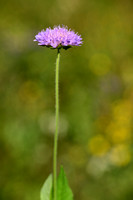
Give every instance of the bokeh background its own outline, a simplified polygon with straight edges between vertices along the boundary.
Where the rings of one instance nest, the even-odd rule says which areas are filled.
[[[58,161],[58,171],[61,164],[63,164],[71,187],[74,193],[74,200],[133,200],[133,194],[133,84],[133,0],[95,0],[91,1],[85,0],[40,0],[36,1],[32,0],[1,0],[0,7],[0,101],[0,200],[35,200],[39,199],[40,189],[44,181],[52,170],[52,162],[53,148],[55,96],[54,85],[56,50],[51,50],[47,48],[37,46],[37,43],[33,42],[34,37],[40,30],[60,24],[66,25],[77,32],[82,35],[84,43],[81,47],[77,47],[61,52],[60,83],[60,131]]]

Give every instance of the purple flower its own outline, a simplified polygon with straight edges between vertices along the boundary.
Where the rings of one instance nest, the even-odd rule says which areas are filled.
[[[82,43],[81,39],[82,40],[81,36],[76,33],[70,29],[67,28],[67,26],[61,26],[63,27],[57,26],[56,25],[53,29],[49,28],[48,27],[45,31],[43,30],[36,35],[34,41],[37,41],[38,43],[38,45],[54,48],[54,49],[58,48],[62,48],[67,49],[73,46],[80,46]]]

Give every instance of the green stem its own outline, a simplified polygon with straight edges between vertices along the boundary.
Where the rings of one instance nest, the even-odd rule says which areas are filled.
[[[60,53],[60,49],[58,49],[57,57],[56,62],[56,66],[55,81],[55,117],[56,125],[54,139],[54,151],[53,166],[53,188],[54,196],[54,200],[57,200],[57,152],[58,142],[58,138],[59,122],[59,69]]]

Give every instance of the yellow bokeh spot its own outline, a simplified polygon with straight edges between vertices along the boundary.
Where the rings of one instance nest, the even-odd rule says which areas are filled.
[[[131,137],[131,132],[130,128],[126,127],[127,126],[118,125],[118,124],[114,122],[115,123],[111,123],[108,127],[106,131],[106,133],[111,141],[112,142],[115,144],[118,143],[122,143],[128,141],[129,141],[129,140]]]
[[[113,144],[116,144],[126,142],[130,140],[131,136],[131,129],[132,111],[132,107],[131,102],[127,100],[122,100],[124,101],[120,101],[114,104],[112,114],[112,119],[110,123],[106,128],[106,133],[109,138]]]
[[[91,71],[97,75],[99,75],[99,76],[107,74],[110,70],[111,66],[112,62],[111,64],[111,59],[105,54],[100,53],[98,54],[94,54],[90,59],[90,67]]]
[[[118,102],[114,105],[113,110],[113,115],[115,120],[119,120],[125,122],[129,120],[130,117],[131,119],[132,111],[132,106],[131,102],[127,100],[123,100],[123,101]]]
[[[122,129],[119,129],[112,134],[112,139],[114,143],[118,143],[126,141],[130,139],[131,135],[131,134],[130,130],[125,128],[120,128]]]
[[[124,166],[128,164],[131,160],[131,154],[129,148],[129,146],[124,144],[120,144],[113,148],[110,154],[110,160],[112,163],[113,164],[119,166]]]
[[[111,142],[114,144],[121,144],[130,140],[131,136],[131,129],[132,111],[132,106],[131,101],[129,101],[128,99],[126,100],[117,101],[113,106],[112,113],[112,119],[110,123],[106,128],[106,134]]]
[[[89,150],[93,155],[97,156],[101,156],[105,155],[108,151],[110,147],[110,145],[108,141],[101,135],[98,135],[94,137],[89,141]]]

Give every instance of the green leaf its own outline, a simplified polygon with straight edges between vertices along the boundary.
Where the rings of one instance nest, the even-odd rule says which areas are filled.
[[[73,200],[73,195],[71,190],[68,184],[68,183],[65,173],[63,169],[63,167],[61,167],[59,175],[57,181],[57,199],[60,200]]]
[[[52,175],[51,173],[43,185],[40,193],[40,199],[43,200],[52,200]]]

